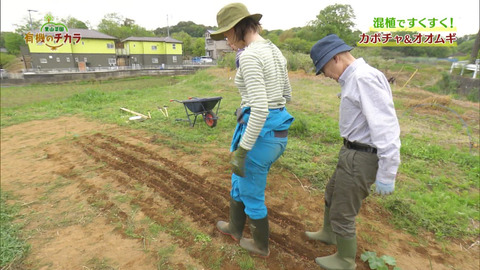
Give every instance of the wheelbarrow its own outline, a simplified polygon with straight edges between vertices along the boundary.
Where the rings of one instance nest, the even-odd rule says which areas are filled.
[[[217,116],[221,101],[222,97],[200,98],[194,98],[196,97],[185,100],[177,100],[173,99],[169,102],[178,102],[183,104],[184,106],[187,117],[187,119],[175,119],[178,121],[188,121],[191,127],[194,127],[198,116],[201,114],[207,126],[212,127],[212,128],[216,126],[218,118]],[[215,113],[214,114],[213,110],[218,103]],[[194,119],[193,123],[191,119],[194,115]]]

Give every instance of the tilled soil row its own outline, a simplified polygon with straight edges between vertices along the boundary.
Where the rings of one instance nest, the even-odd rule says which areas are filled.
[[[124,182],[133,181],[144,183],[170,202],[175,209],[179,209],[202,226],[211,227],[216,220],[228,218],[229,191],[225,188],[207,181],[202,177],[178,165],[155,152],[143,147],[124,142],[107,135],[98,133],[94,135],[83,137],[78,141],[78,145],[82,148],[84,152],[99,162],[103,162],[110,168],[120,172],[129,178],[117,176],[117,180]],[[270,239],[273,244],[271,257],[282,258],[282,265],[297,268],[307,269],[316,267],[313,261],[314,257],[330,254],[335,251],[333,247],[326,247],[321,244],[308,241],[303,237],[304,225],[293,218],[282,214],[274,208],[269,208],[269,214],[271,229]],[[144,212],[148,213],[149,203],[136,202],[144,206]]]

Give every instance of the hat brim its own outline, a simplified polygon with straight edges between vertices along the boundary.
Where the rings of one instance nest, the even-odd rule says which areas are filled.
[[[257,22],[259,22],[263,15],[256,13],[258,14],[253,14],[248,16],[242,17],[237,20],[234,21],[228,25],[221,28],[211,33],[210,34],[210,38],[214,40],[221,40],[225,39],[224,34],[224,33],[228,31],[232,28],[238,23],[245,18],[250,17],[256,21]]]
[[[316,75],[318,75],[322,73],[322,70],[325,65],[336,55],[343,52],[350,51],[353,49],[352,47],[346,44],[341,44],[341,45],[333,49],[329,52],[323,57],[315,64],[316,68]]]

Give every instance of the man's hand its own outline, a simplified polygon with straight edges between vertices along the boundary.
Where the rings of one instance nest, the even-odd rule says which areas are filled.
[[[394,189],[394,183],[389,184],[385,184],[380,182],[378,180],[375,182],[376,186],[376,192],[381,195],[388,195],[392,193],[393,193]]]
[[[238,148],[233,154],[232,161],[231,159],[232,169],[233,173],[241,177],[245,177],[245,161],[248,150],[246,150],[243,148],[239,146]]]

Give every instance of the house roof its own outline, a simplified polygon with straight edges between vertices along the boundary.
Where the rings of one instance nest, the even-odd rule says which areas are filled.
[[[127,38],[122,40],[121,42],[132,41],[140,41],[153,42],[157,42],[176,43],[184,43],[181,41],[177,40],[170,37],[129,37]]]
[[[83,29],[73,28],[69,28],[68,31],[70,33],[78,33],[80,34],[82,38],[99,39],[110,39],[114,40],[118,39],[118,38],[99,32],[95,30]]]

